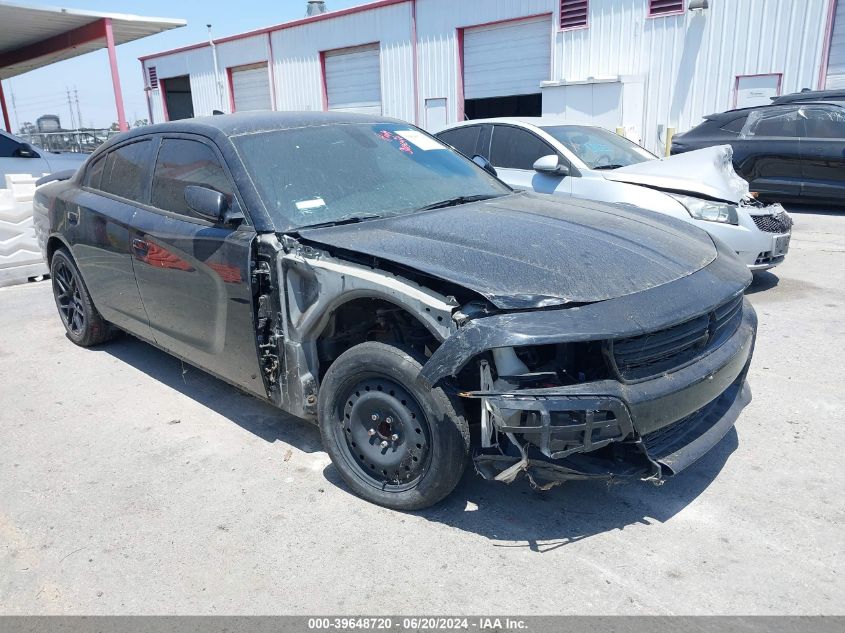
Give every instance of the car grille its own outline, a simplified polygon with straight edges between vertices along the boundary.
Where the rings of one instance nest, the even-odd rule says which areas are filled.
[[[772,215],[753,215],[751,216],[756,226],[762,231],[770,233],[788,233],[793,225],[792,219],[785,213],[780,213]]]
[[[743,295],[740,295],[720,306],[711,312],[669,328],[634,337],[614,340],[610,344],[612,364],[617,376],[624,381],[637,381],[676,369],[719,346],[735,332],[742,318]]]

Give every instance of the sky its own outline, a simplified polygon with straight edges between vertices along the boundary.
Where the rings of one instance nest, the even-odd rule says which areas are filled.
[[[157,0],[67,0],[67,8],[187,20],[187,26],[118,46],[117,54],[126,115],[129,123],[148,117],[139,56],[208,40],[206,24],[212,24],[213,36],[217,38],[304,17],[307,0],[244,0],[237,2],[214,0],[199,1],[195,0],[169,1]],[[33,122],[43,114],[58,114],[64,127],[70,127],[70,112],[66,90],[77,93],[83,124],[87,127],[108,127],[117,120],[107,53],[105,49],[67,60],[3,81],[13,131],[17,131],[24,122]],[[365,4],[367,0],[325,0],[329,11]],[[19,0],[31,6],[56,6],[60,0]],[[73,111],[76,117],[76,105],[74,100]]]

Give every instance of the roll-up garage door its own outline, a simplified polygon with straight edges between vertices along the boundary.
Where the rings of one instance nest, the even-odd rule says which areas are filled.
[[[831,43],[826,82],[826,89],[841,89],[845,88],[845,0],[838,0],[834,19],[833,32]]]
[[[340,110],[371,114],[382,114],[381,99],[379,48],[378,44],[332,51],[325,53],[325,76],[329,110]]]
[[[464,29],[464,93],[466,114],[471,117],[473,107],[479,109],[478,116],[540,115],[541,96],[541,82],[550,80],[552,22],[549,17],[514,22]]]
[[[231,68],[232,87],[234,99],[235,111],[264,110],[272,109],[271,92],[267,62],[246,66]]]

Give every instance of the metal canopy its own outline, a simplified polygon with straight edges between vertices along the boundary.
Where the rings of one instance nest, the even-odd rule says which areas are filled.
[[[104,13],[55,7],[35,7],[0,1],[0,80],[10,78],[53,63],[105,48],[108,52],[120,130],[128,129],[124,111],[115,50],[118,45],[171,29],[187,25],[186,21],[177,19],[155,18],[123,14]],[[0,82],[0,107],[6,130],[11,131],[3,90]]]
[[[57,7],[34,7],[2,1],[0,5],[0,79],[6,79],[47,65],[106,47],[106,36],[102,25],[105,20],[110,20],[115,46],[171,29],[187,25],[185,20],[134,16],[136,15],[103,13]]]

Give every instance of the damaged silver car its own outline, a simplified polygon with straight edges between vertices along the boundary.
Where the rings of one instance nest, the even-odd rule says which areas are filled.
[[[595,126],[571,123],[554,117],[537,118],[505,118],[464,121],[437,134],[439,138],[470,157],[477,156],[489,161],[497,176],[514,188],[562,196],[633,205],[680,219],[706,231],[729,246],[752,271],[764,271],[781,264],[787,255],[791,238],[792,219],[780,204],[762,204],[750,194],[748,183],[738,176],[732,165],[732,148],[727,144],[660,159],[635,143],[613,132]]]
[[[35,227],[50,268],[57,309],[70,340],[82,346],[101,345],[123,329],[297,416],[318,423],[327,452],[348,486],[363,499],[405,511],[435,504],[454,490],[470,457],[483,477],[508,482],[524,475],[540,488],[571,479],[637,478],[659,482],[683,470],[722,439],[750,398],[745,380],[754,347],[757,316],[742,294],[752,277],[729,247],[687,223],[630,207],[517,193],[428,134],[397,120],[336,113],[247,113],[181,121],[137,129],[110,139],[71,179],[42,185],[35,195]]]

